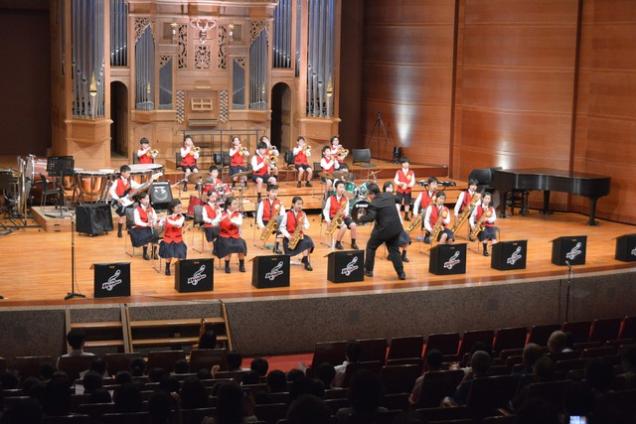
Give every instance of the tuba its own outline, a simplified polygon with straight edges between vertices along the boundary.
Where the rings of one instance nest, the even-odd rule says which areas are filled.
[[[447,218],[449,213],[448,209],[444,208],[441,212],[439,216],[431,234],[431,244],[435,243],[444,226],[443,221]]]
[[[466,221],[472,213],[480,200],[482,196],[478,193],[474,193],[472,200],[468,207],[464,209],[455,222],[452,231],[455,233]]]
[[[302,229],[303,225],[302,226],[301,221],[304,221],[304,212],[299,218],[297,221],[295,230],[288,242],[288,247],[290,250],[294,250],[298,244],[300,240],[302,240],[304,237],[302,233]]]
[[[344,202],[332,219],[329,223],[326,229],[326,234],[331,237],[335,230],[341,226],[344,220],[344,215],[347,204],[347,202]]]
[[[484,225],[487,219],[489,219],[492,215],[492,211],[490,207],[488,207],[488,209],[482,213],[481,217],[480,218],[470,233],[469,238],[470,241],[474,241],[478,239],[477,238],[480,232],[484,230]]]
[[[266,242],[273,232],[277,230],[278,224],[276,217],[275,217],[280,209],[280,204],[275,206],[270,218],[269,222],[267,224],[262,230],[260,237],[260,241]]]

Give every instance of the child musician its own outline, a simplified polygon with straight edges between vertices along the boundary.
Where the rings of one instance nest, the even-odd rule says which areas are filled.
[[[154,229],[157,223],[157,216],[150,204],[150,198],[148,193],[144,192],[137,196],[138,205],[134,211],[134,226],[129,231],[133,247],[143,247],[143,259],[150,260],[151,258],[148,254],[148,244],[155,243],[157,240]],[[156,246],[153,246],[152,253],[152,257],[156,259]]]
[[[280,224],[285,214],[285,208],[277,197],[278,191],[278,186],[274,185],[269,185],[267,189],[268,196],[259,203],[256,217],[257,227],[261,230],[265,228],[272,219],[277,220],[276,229],[276,238],[273,250],[273,254],[282,254],[278,237],[280,229]]]
[[[413,207],[413,215],[417,217],[418,212],[425,213],[427,208],[431,203],[435,201],[435,195],[437,191],[438,182],[435,177],[430,177],[427,182],[427,190],[419,193],[418,197],[417,197]]]
[[[137,163],[142,164],[150,164],[154,163],[154,157],[152,153],[152,149],[149,142],[148,138],[142,137],[139,142],[140,146],[136,153],[137,159]]]
[[[187,247],[183,240],[183,227],[185,223],[185,218],[182,212],[182,206],[180,200],[174,200],[169,209],[170,214],[165,218],[164,235],[159,248],[159,257],[166,259],[165,275],[171,275],[170,268],[170,263],[173,258],[180,259],[185,259],[187,256]]]
[[[130,179],[130,174],[131,168],[127,165],[120,166],[120,176],[112,184],[109,190],[109,194],[113,202],[113,206],[115,206],[118,217],[118,231],[117,235],[120,239],[122,236],[122,230],[123,226],[126,221],[126,209],[133,206],[134,203],[130,194],[130,192],[138,189],[141,185],[135,181]]]
[[[460,193],[456,202],[454,209],[454,214],[456,218],[467,208],[468,208],[473,200],[473,198],[476,194],[478,185],[478,181],[474,179],[470,179],[469,182],[468,189]]]
[[[210,166],[208,171],[208,175],[205,180],[202,187],[202,192],[207,193],[211,191],[217,191],[225,185],[219,177],[220,171],[215,165]]]
[[[219,224],[222,213],[218,206],[217,200],[218,200],[216,193],[213,189],[207,192],[207,201],[202,210],[202,215],[203,227],[205,232],[206,240],[210,243],[214,242],[218,237],[220,231]]]
[[[410,237],[406,231],[402,229],[399,239],[399,247],[401,251],[402,262],[409,262],[407,255],[407,251],[408,247],[411,243]],[[394,183],[391,181],[386,181],[383,186],[383,192],[388,193],[394,193]],[[399,213],[400,206],[396,202],[396,207]],[[400,221],[402,218],[400,215]],[[388,256],[387,259],[391,259]]]
[[[276,178],[269,175],[269,164],[266,159],[267,149],[267,145],[262,142],[258,142],[256,154],[251,158],[252,174],[252,179],[256,184],[257,198],[257,202],[260,202],[262,195],[263,183],[274,185],[276,184]]]
[[[294,165],[298,172],[298,176],[297,187],[300,188],[302,184],[304,178],[306,187],[311,187],[311,181],[313,170],[308,160],[312,152],[307,147],[306,141],[303,136],[299,136],[297,140],[297,145],[293,149]]]
[[[183,142],[183,145],[180,149],[181,162],[179,163],[179,167],[185,172],[184,191],[187,191],[187,181],[189,177],[192,173],[198,173],[197,161],[199,157],[199,152],[195,147],[191,135],[186,135]]]
[[[240,137],[234,136],[231,140],[231,146],[229,150],[230,162],[229,173],[234,185],[239,180],[237,177],[232,177],[236,174],[247,170],[245,157],[249,154],[246,154],[247,150],[242,147]],[[240,178],[241,183],[245,183],[247,180],[245,176],[244,176]]]
[[[323,215],[327,223],[330,223],[339,210],[344,206],[343,222],[336,236],[335,248],[339,250],[343,250],[342,239],[348,227],[351,232],[351,249],[358,249],[358,246],[356,242],[357,232],[357,227],[350,215],[349,200],[345,195],[345,186],[343,181],[338,180],[335,184],[336,193],[328,197],[323,210]]]
[[[325,195],[332,190],[333,180],[333,175],[335,171],[340,169],[340,165],[338,161],[332,156],[330,146],[324,146],[322,150],[322,158],[320,164],[321,164],[322,174],[321,179],[325,184]]]
[[[338,155],[338,152],[344,147],[340,144],[339,140],[339,136],[333,136],[330,141],[331,150],[331,154],[334,158],[339,164],[339,169],[346,170],[347,170],[347,166],[344,163],[344,159],[340,159]]]
[[[412,189],[414,186],[416,181],[414,172],[409,169],[409,160],[405,158],[401,160],[401,169],[398,170],[394,178],[394,182],[396,191],[396,199],[398,206],[398,213],[400,210],[400,206],[404,208],[405,221],[409,221],[409,211],[412,200]]]
[[[280,156],[280,152],[279,152],[277,147],[273,145],[270,140],[267,136],[261,136],[258,141],[264,143],[267,147],[267,151],[266,155],[269,157],[270,156],[277,158]],[[279,171],[276,163],[271,163],[269,170],[269,175],[276,177],[278,177]]]
[[[245,267],[244,259],[247,252],[247,245],[244,239],[240,237],[240,228],[243,222],[242,216],[239,210],[239,200],[231,197],[225,200],[224,210],[221,215],[219,226],[220,226],[219,236],[215,242],[213,254],[225,262],[225,273],[230,273],[230,258],[232,254],[237,254],[239,261],[239,272],[246,272]]]
[[[491,193],[485,193],[481,201],[481,204],[474,209],[469,219],[469,223],[472,230],[479,223],[485,213],[486,215],[482,223],[482,228],[478,236],[479,240],[483,243],[483,256],[489,256],[488,249],[487,250],[488,240],[493,245],[497,243],[497,228],[495,227],[496,217],[495,208],[491,205],[492,197]]]
[[[284,237],[283,242],[283,246],[285,254],[291,256],[302,255],[302,262],[306,271],[312,271],[313,269],[311,265],[309,255],[314,251],[314,245],[313,240],[303,231],[309,229],[309,221],[306,214],[302,211],[303,201],[301,197],[295,196],[292,200],[292,208],[285,213],[280,225],[280,230]],[[300,232],[302,238],[298,242],[294,249],[289,249],[289,241],[293,236],[298,225],[302,226]]]
[[[450,212],[444,205],[446,197],[444,192],[440,192],[436,194],[435,204],[431,203],[426,210],[424,221],[425,228],[429,235],[429,239],[439,219],[442,219],[442,230],[439,234],[437,240],[441,244],[452,244],[454,241],[454,235],[450,228],[451,219]]]

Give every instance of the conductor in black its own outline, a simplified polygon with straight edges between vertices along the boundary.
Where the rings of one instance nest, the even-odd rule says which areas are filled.
[[[382,193],[377,184],[371,183],[368,187],[368,198],[370,203],[365,214],[359,218],[360,223],[371,222],[375,223],[366,247],[365,270],[365,275],[369,277],[373,277],[373,273],[376,249],[385,243],[389,251],[389,257],[393,264],[395,270],[401,280],[406,278],[403,267],[403,264],[399,250],[400,240],[400,235],[403,230],[402,224],[395,203],[395,198],[393,194],[389,193]]]

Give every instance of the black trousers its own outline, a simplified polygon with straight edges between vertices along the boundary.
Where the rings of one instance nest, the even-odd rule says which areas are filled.
[[[385,244],[389,252],[389,258],[393,264],[395,271],[399,274],[403,272],[403,262],[399,251],[400,241],[400,233],[398,233],[394,236],[387,239],[378,237],[378,235],[372,232],[366,246],[365,269],[367,271],[373,271],[374,267],[376,250],[383,244]]]

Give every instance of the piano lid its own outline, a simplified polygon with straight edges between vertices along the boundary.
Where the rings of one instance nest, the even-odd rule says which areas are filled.
[[[509,169],[495,170],[494,173],[500,172],[521,175],[532,175],[551,176],[576,179],[605,179],[612,178],[609,176],[564,170],[545,168],[530,168],[526,169]]]

